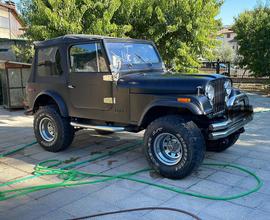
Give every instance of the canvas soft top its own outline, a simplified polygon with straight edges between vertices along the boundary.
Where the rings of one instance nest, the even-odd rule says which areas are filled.
[[[84,41],[96,39],[112,38],[107,36],[93,35],[65,35],[53,39],[42,41],[33,42],[36,47],[45,47],[52,46],[60,44],[65,44],[72,43],[80,41]]]
[[[100,39],[104,39],[108,40],[111,39],[121,41],[147,41],[145,40],[139,40],[127,38],[116,38],[107,36],[95,35],[85,35],[82,34],[78,35],[66,35],[58,37],[53,39],[42,41],[38,41],[34,42],[35,47],[48,47],[57,45],[62,44],[68,44],[72,43],[83,42],[91,40]]]

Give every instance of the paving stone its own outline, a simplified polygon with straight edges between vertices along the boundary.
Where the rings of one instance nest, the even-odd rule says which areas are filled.
[[[270,213],[270,198],[268,195],[268,200],[266,200],[257,208],[260,210],[265,211]]]
[[[254,210],[245,217],[245,220],[264,220],[269,219],[269,212],[266,212],[255,209],[256,210]]]
[[[265,194],[270,195],[270,186],[269,188],[270,184],[270,181],[263,181],[263,185],[261,189],[260,188],[260,192]]]
[[[33,199],[31,197],[27,196],[19,196],[21,197],[14,198],[8,199],[10,200],[1,201],[0,204],[0,214],[5,214],[11,210],[28,203],[29,202],[33,201]],[[3,190],[2,187],[1,190]],[[0,219],[2,219],[1,217]]]
[[[134,191],[138,191],[146,188],[147,186],[148,188],[148,185],[141,183],[133,181],[127,180],[118,180],[117,183],[118,186],[122,188],[128,189]],[[136,177],[136,178],[144,180],[144,178],[142,178]],[[151,182],[153,182],[152,180]]]
[[[270,169],[268,165],[270,157],[270,145],[269,134],[270,113],[256,114],[255,119],[246,128],[246,133],[242,134],[240,138],[234,146],[222,153],[207,152],[204,162],[223,163],[235,163],[245,167],[254,172],[263,180],[264,184],[260,191],[245,197],[226,202],[206,200],[179,194],[142,184],[126,180],[114,180],[109,182],[68,188],[60,188],[40,191],[5,201],[0,203],[0,219],[67,219],[107,211],[113,211],[125,208],[133,208],[149,206],[157,206],[181,208],[198,215],[203,219],[211,220],[252,219],[269,219],[270,209]],[[44,151],[39,145],[35,145],[8,157],[0,159],[0,182],[4,182],[29,175],[35,164],[43,160],[55,158],[63,161],[67,161],[79,157],[76,161],[82,161],[104,152],[109,152],[115,148],[134,143],[142,138],[143,132],[137,134],[121,133],[108,136],[99,135],[92,131],[82,131],[77,133],[71,147],[65,151],[56,154]],[[202,166],[189,177],[182,180],[168,180],[151,171],[137,174],[136,178],[180,188],[188,191],[216,195],[228,196],[256,186],[256,181],[246,174],[232,168],[210,167]],[[22,146],[35,140],[32,128],[33,117],[26,117],[22,115],[22,111],[9,112],[0,108],[0,153]],[[149,166],[143,154],[142,145],[131,151],[115,155],[90,163],[83,164],[79,169],[88,172],[101,172],[107,174],[116,174],[138,170]],[[164,211],[145,211],[101,217],[104,219],[138,219],[142,220],[185,219],[191,218]],[[59,178],[55,176],[43,176],[40,178],[13,187],[59,182]],[[251,100],[259,108],[270,107],[268,98],[252,95]],[[0,191],[11,188],[0,188]]]
[[[222,219],[227,220],[237,219],[238,220],[245,220],[247,216],[251,213],[253,209],[245,207],[227,202],[219,201],[217,201],[207,207],[203,210],[203,213],[208,214],[211,216]]]
[[[210,180],[214,182],[223,184],[231,186],[233,186],[241,180],[245,178],[245,177],[240,176],[235,174],[228,173],[228,172],[219,171],[215,173],[206,178],[208,180]]]
[[[178,195],[177,193],[167,190],[151,186],[145,186],[140,192],[147,196],[151,197],[158,200],[166,202],[166,201],[175,197]]]
[[[4,163],[5,164],[12,167],[17,169],[28,173],[32,173],[34,170],[35,165],[39,162],[38,161],[28,157],[24,157],[17,159],[18,158],[7,157],[6,160],[3,161]]]
[[[187,192],[188,191],[192,191],[203,194],[208,195],[214,196],[218,196],[220,195],[231,188],[230,186],[222,184],[207,180],[203,180],[188,188]]]
[[[193,176],[197,178],[204,179],[210,176],[216,172],[218,172],[214,169],[211,168],[213,167],[210,167],[202,165],[203,166],[201,166],[196,170],[192,173],[192,177]]]
[[[48,189],[40,190],[33,192],[27,195],[30,197],[36,200],[42,200],[41,198],[51,194],[59,190],[61,190],[61,188],[58,188],[54,189]]]
[[[251,151],[250,152],[248,155],[248,157],[257,159],[269,161],[270,160],[270,156],[267,152],[267,155],[266,152],[260,151],[253,151],[255,150]],[[261,146],[260,147],[261,149]]]
[[[5,216],[3,216],[3,220],[17,219],[24,220],[33,220],[41,216],[54,210],[56,209],[49,204],[51,203],[47,203],[40,201],[28,201],[27,203],[21,206],[15,208],[14,211],[11,211],[5,212]]]
[[[266,170],[260,169],[256,171],[256,173],[258,176],[259,177],[263,180],[266,181],[270,181],[270,171],[268,170]]]
[[[245,177],[238,182],[237,181],[237,185],[236,183],[237,187],[243,188],[248,190],[249,189],[253,188],[257,185],[257,181],[253,178],[250,176],[246,176],[248,177]],[[265,183],[260,190],[261,191],[263,190],[261,189],[265,187],[265,185],[264,187]]]
[[[99,217],[90,218],[94,220],[115,220],[113,219],[118,220],[150,220],[148,219],[143,216],[139,215],[141,213],[139,212],[132,212],[128,213],[124,213],[111,215]]]
[[[253,169],[252,170],[264,168],[269,167],[267,166],[269,162],[268,161],[256,159],[248,157],[241,157],[241,158],[235,161],[235,163],[246,167],[249,168]]]
[[[227,152],[217,153],[213,154],[208,156],[207,158],[213,159],[217,160],[217,159],[221,162],[233,162],[241,157],[242,156],[237,155],[239,154],[235,155],[234,153],[230,152],[229,152],[225,151]]]
[[[162,204],[163,207],[169,207],[181,209],[188,211],[192,213],[197,214],[202,210],[203,210],[211,204],[215,203],[214,202],[214,201],[204,199],[186,195],[178,194],[178,195],[169,200]]]
[[[220,217],[221,218],[219,218],[215,216],[213,216],[207,213],[201,212],[201,213],[197,215],[203,220],[222,220],[223,219],[221,215]]]
[[[71,203],[75,201],[77,201],[84,197],[89,193],[87,192],[83,192],[74,188],[60,188],[60,189],[56,191],[44,196],[37,200],[37,201],[41,201],[45,203],[46,204],[50,204],[50,206],[52,206],[56,208],[60,208]]]
[[[0,165],[1,168],[3,168],[1,171],[1,181],[4,182],[5,182],[16,179],[17,178],[23,177],[29,174],[27,173],[11,167],[10,166]]]
[[[98,199],[108,202],[112,204],[116,204],[117,202],[122,201],[128,198],[134,194],[135,194],[135,191],[124,188],[118,185],[116,181],[116,183],[110,185],[102,189],[95,193],[94,193],[90,195]]]
[[[73,216],[69,214],[68,213],[61,210],[57,210],[53,211],[49,213],[38,218],[36,219],[39,220],[50,220],[54,219],[61,220],[65,220],[74,218],[76,216]]]
[[[155,210],[157,211],[152,211],[144,216],[146,218],[150,220],[164,219],[175,220],[193,220],[194,218],[185,214],[171,211]]]
[[[155,199],[151,197],[146,195],[142,192],[137,192],[124,200],[117,202],[116,205],[121,208],[127,209],[128,208],[137,208],[142,207],[157,206],[161,205],[163,203],[162,199]]]
[[[61,154],[61,152],[57,153],[50,152],[46,151],[42,151],[42,152],[35,154],[31,155],[30,157],[36,160],[43,161],[43,160],[47,160],[52,158],[56,158],[56,156]]]
[[[191,175],[192,176],[189,176],[183,179],[179,180],[175,180],[164,178],[159,181],[158,182],[158,183],[163,184],[167,184],[171,186],[175,186],[181,189],[186,189],[192,187],[194,185],[195,185],[203,179],[200,179]]]
[[[109,168],[107,168],[104,166],[97,164],[90,164],[85,166],[84,166],[78,169],[78,170],[89,173],[100,173],[105,171]]]
[[[263,194],[259,192],[257,192],[252,194],[236,199],[230,201],[231,203],[236,204],[247,207],[252,208],[256,208],[260,206],[263,202],[269,200],[270,198],[270,196],[268,195]],[[234,187],[227,191],[223,194],[224,196],[229,195],[234,195],[242,193],[246,191],[247,190],[242,188],[236,187]]]
[[[113,204],[111,204],[105,201],[100,200],[95,197],[91,196],[89,196],[81,199],[68,205],[61,208],[60,210],[64,211],[76,217],[84,216],[86,215],[95,214],[101,212],[105,212],[119,210],[119,208]]]

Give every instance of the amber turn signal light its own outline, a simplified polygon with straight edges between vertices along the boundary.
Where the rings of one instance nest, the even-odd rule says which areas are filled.
[[[189,98],[177,98],[177,101],[183,103],[187,103],[191,102],[191,99]]]

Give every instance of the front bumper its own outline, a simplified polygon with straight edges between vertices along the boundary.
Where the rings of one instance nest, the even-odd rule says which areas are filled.
[[[208,139],[211,140],[216,140],[220,139],[225,138],[234,133],[241,130],[243,127],[253,119],[253,110],[252,106],[249,105],[249,101],[247,95],[242,93],[241,93],[230,98],[227,103],[228,109],[228,116],[226,120],[218,121],[210,124],[208,128]]]

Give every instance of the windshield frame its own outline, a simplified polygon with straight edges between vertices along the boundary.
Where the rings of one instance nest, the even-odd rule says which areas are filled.
[[[147,44],[152,46],[156,54],[159,61],[158,63],[143,63],[130,65],[128,64],[124,64],[125,69],[120,69],[119,71],[120,75],[122,72],[123,74],[133,72],[151,71],[156,70],[162,70],[163,68],[163,61],[155,45],[152,41],[144,40],[130,39],[115,38],[111,39],[104,39],[104,47],[107,54],[108,60],[110,64],[110,70],[111,68],[112,62],[111,57],[109,54],[109,50],[107,44],[110,43],[122,43]]]

